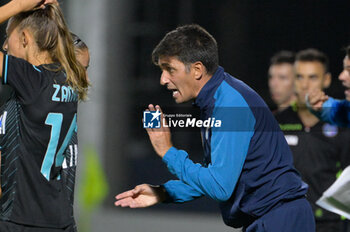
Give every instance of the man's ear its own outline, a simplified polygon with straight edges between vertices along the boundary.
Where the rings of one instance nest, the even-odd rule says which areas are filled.
[[[21,38],[21,43],[23,47],[24,48],[28,46],[30,38],[30,35],[28,30],[24,29],[23,31],[22,29],[21,36],[20,40]]]
[[[201,79],[204,74],[206,73],[206,69],[202,62],[198,61],[194,63],[193,62],[192,67],[194,71],[194,76],[196,80],[197,80]]]
[[[324,77],[323,84],[323,88],[325,88],[325,89],[329,87],[331,84],[332,78],[331,73],[327,72]]]

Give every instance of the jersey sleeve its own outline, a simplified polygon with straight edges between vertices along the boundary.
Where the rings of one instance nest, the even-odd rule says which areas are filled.
[[[331,118],[334,124],[344,127],[346,127],[350,128],[350,102],[346,100],[337,100],[332,104],[331,111]]]
[[[313,111],[310,107],[311,112],[317,116],[320,120],[327,122],[331,124],[340,126],[341,127],[350,127],[350,102],[346,100],[339,100],[331,98],[330,98],[325,102],[323,103],[322,108],[320,111]]]
[[[241,173],[249,149],[251,138],[254,133],[255,118],[250,110],[246,110],[246,114],[227,114],[227,110],[223,108],[219,108],[212,116],[216,119],[222,119],[223,125],[226,121],[230,121],[230,125],[227,125],[218,130],[213,130],[211,138],[211,163],[206,167],[195,163],[189,159],[188,154],[184,151],[171,147],[162,160],[167,164],[169,171],[178,177],[182,181],[193,188],[197,191],[215,200],[220,202],[228,200],[231,196]]]
[[[16,93],[17,96],[21,103],[29,103],[36,99],[43,85],[45,78],[43,78],[43,74],[42,70],[26,61],[22,59],[11,56],[6,54],[4,57],[2,80],[3,83],[12,87]]]
[[[171,202],[178,203],[187,202],[203,196],[203,192],[200,192],[194,188],[187,184],[186,184],[180,180],[171,180],[163,184],[163,186],[167,192],[167,193],[169,197],[166,202]]]

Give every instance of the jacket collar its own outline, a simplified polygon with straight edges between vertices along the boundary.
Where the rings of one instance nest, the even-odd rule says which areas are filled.
[[[220,66],[219,66],[214,74],[204,86],[203,86],[193,104],[193,105],[202,109],[206,108],[210,103],[212,100],[213,95],[215,94],[217,88],[221,83],[224,78],[224,69]]]

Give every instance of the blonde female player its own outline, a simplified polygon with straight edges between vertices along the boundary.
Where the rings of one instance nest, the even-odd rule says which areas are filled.
[[[67,198],[67,190],[61,177],[63,158],[63,154],[76,128],[77,108],[78,101],[86,98],[89,84],[84,67],[78,62],[74,53],[73,42],[59,6],[50,4],[43,5],[49,1],[21,0],[14,0],[0,8],[0,23],[10,18],[7,28],[7,42],[5,48],[7,54],[0,53],[0,78],[4,84],[10,85],[16,93],[5,106],[1,116],[0,133],[1,161],[2,161],[1,176],[2,195],[0,201],[0,231],[56,232],[61,231],[74,231],[74,221],[71,215],[72,208]],[[38,6],[34,11],[27,11]]]

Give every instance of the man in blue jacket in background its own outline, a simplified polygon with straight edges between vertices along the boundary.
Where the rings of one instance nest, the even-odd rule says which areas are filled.
[[[179,179],[170,181],[160,186],[153,186],[146,184],[139,185],[132,189],[116,196],[115,206],[135,208],[147,207],[162,202],[171,202],[178,203],[190,201],[205,195],[219,202],[224,222],[229,226],[237,228],[242,227],[246,232],[259,231],[291,232],[300,231],[307,232],[315,231],[315,227],[313,215],[311,208],[305,197],[307,190],[307,185],[302,182],[298,173],[293,166],[292,154],[276,121],[267,106],[258,94],[245,84],[224,72],[223,68],[218,65],[218,51],[216,41],[208,32],[198,25],[185,25],[167,33],[154,50],[152,55],[153,61],[162,71],[160,83],[170,89],[177,104],[194,99],[194,105],[200,108],[201,114],[201,120],[216,119],[221,121],[221,127],[201,127],[205,161],[204,165],[193,163],[186,152],[172,146],[170,129],[163,125],[161,129],[151,128],[147,129],[152,144],[156,152],[162,159],[171,173]],[[148,105],[150,111],[161,112],[160,106]]]
[[[346,49],[346,54],[343,61],[343,71],[339,75],[339,79],[342,83],[345,88],[345,99],[341,100],[337,100],[333,98],[329,97],[322,91],[314,91],[309,94],[307,102],[310,109],[313,113],[323,121],[343,127],[350,127],[350,45]]]

